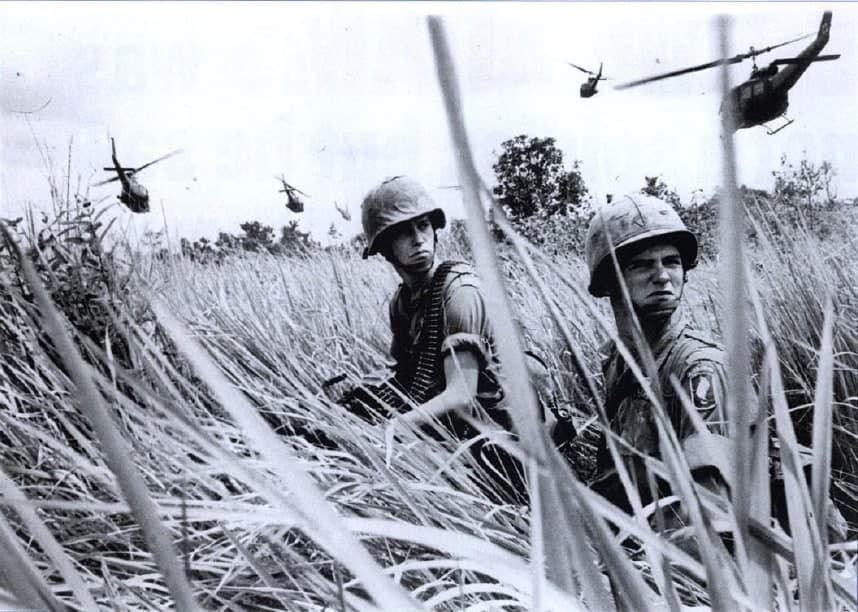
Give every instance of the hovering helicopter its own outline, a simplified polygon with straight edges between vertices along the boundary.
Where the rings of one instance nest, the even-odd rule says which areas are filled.
[[[283,188],[278,191],[281,193],[286,193],[288,200],[286,207],[295,213],[300,213],[304,211],[304,203],[296,194],[302,195],[306,197],[311,197],[305,193],[298,189],[290,185],[286,182],[285,178],[282,174],[278,177],[274,177],[282,183]]]
[[[586,82],[581,84],[580,89],[580,97],[584,98],[588,98],[598,93],[597,88],[598,82],[601,80],[609,80],[609,77],[602,77],[602,70],[603,66],[601,62],[597,74],[587,69],[570,62],[566,62],[571,66],[587,74],[591,75]]]
[[[347,206],[344,208],[339,206],[335,200],[334,206],[338,213],[342,216],[345,221],[351,221],[351,215],[349,210]]]
[[[115,171],[117,176],[95,184],[95,187],[119,180],[123,188],[117,198],[133,212],[138,213],[144,213],[149,211],[149,194],[147,189],[135,179],[136,174],[155,163],[162,161],[179,153],[181,149],[169,153],[137,168],[123,168],[119,162],[116,153],[115,140],[111,137],[113,167],[105,167],[104,171]]]
[[[832,13],[827,10],[823,15],[819,30],[815,38],[797,57],[776,59],[763,69],[756,66],[756,56],[782,46],[796,42],[813,35],[806,35],[756,51],[752,46],[749,52],[703,64],[666,73],[618,85],[616,89],[625,89],[668,78],[727,64],[735,64],[752,57],[753,65],[749,79],[730,90],[721,103],[721,117],[726,121],[725,104],[731,104],[735,119],[735,130],[763,125],[770,136],[778,132],[794,122],[785,115],[788,105],[788,92],[804,73],[812,62],[836,60],[841,54],[819,55],[829,39]],[[786,122],[772,130],[766,123],[780,117]]]

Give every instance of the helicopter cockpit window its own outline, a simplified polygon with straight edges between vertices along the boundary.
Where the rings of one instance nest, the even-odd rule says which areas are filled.
[[[751,92],[751,87],[743,87],[741,90],[741,100],[744,101],[750,99],[752,91]]]
[[[764,92],[764,85],[763,81],[758,83],[753,84],[753,93],[756,95],[763,94]]]

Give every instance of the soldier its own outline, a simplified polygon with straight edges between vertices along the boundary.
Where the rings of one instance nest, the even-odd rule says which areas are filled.
[[[644,362],[635,351],[634,328],[636,318],[657,367],[658,382],[650,386],[661,395],[666,414],[679,441],[696,482],[725,494],[731,473],[731,443],[728,439],[725,390],[724,351],[720,345],[687,323],[679,309],[688,270],[696,266],[698,246],[696,238],[668,203],[646,194],[632,194],[610,202],[590,223],[586,240],[586,254],[590,277],[589,291],[593,296],[610,298],[618,335],[639,364]],[[603,348],[603,370],[606,393],[605,408],[611,430],[626,443],[617,445],[644,505],[653,500],[640,454],[659,457],[659,441],[652,404],[612,341]],[[617,475],[603,434],[599,447],[593,489],[627,511],[632,509]],[[772,496],[774,517],[788,530],[782,478],[776,457],[772,464]],[[827,506],[829,539],[841,542],[845,537],[845,520],[830,500]],[[673,376],[712,436],[698,434],[672,383]],[[627,309],[611,255],[612,245],[633,312]],[[664,482],[658,482],[656,494],[662,498],[670,491]],[[680,516],[670,512],[666,525],[677,526]],[[809,478],[810,449],[804,449],[806,472]],[[755,400],[748,409],[757,411]]]
[[[614,200],[595,216],[588,229],[586,253],[590,277],[589,291],[593,296],[610,298],[619,337],[630,350],[638,363],[644,363],[635,352],[634,329],[636,318],[658,370],[658,385],[651,385],[662,394],[663,404],[678,439],[686,450],[699,439],[671,381],[674,375],[711,433],[726,434],[724,353],[718,344],[686,323],[679,308],[688,270],[696,266],[698,246],[696,239],[669,204],[657,198],[642,194],[632,194]],[[636,453],[659,457],[659,441],[652,405],[635,377],[612,342],[604,347],[605,407],[611,430],[627,443],[617,446],[645,505],[652,499],[641,458]],[[603,435],[599,448],[593,488],[619,506],[630,511],[630,505],[617,475]],[[690,466],[697,477],[712,486],[719,487],[718,461],[701,453],[686,453],[703,460]],[[616,277],[610,246],[613,246],[633,312],[626,307],[621,286]],[[666,492],[663,483],[659,498]]]
[[[393,377],[384,384],[349,398],[352,410],[358,398],[363,405],[372,403],[369,394],[382,400],[380,408],[391,407],[398,411],[409,409],[407,398],[419,407],[398,419],[419,424],[437,417],[450,435],[458,439],[470,439],[478,433],[456,412],[463,411],[484,419],[488,417],[507,430],[511,429],[509,416],[502,407],[503,394],[498,378],[498,363],[491,323],[487,316],[479,280],[469,264],[454,261],[436,262],[436,232],[446,224],[444,210],[435,206],[427,192],[412,178],[397,176],[384,181],[367,195],[362,204],[362,223],[368,242],[363,258],[379,253],[391,264],[402,280],[390,302],[389,313],[393,338],[390,351],[395,363]],[[526,501],[526,490],[520,464],[494,445],[479,441],[470,447],[479,464],[496,477],[487,492],[501,501]]]

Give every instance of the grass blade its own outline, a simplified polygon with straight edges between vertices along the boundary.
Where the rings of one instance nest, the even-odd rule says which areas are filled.
[[[826,301],[824,311],[824,320],[815,393],[813,428],[813,459],[811,481],[811,493],[817,525],[825,547],[827,541],[825,537],[827,533],[826,516],[827,505],[829,498],[829,488],[831,465],[833,382],[833,305],[830,296]]]
[[[732,496],[738,531],[737,538],[744,545],[748,540],[748,525],[751,498],[750,481],[751,449],[749,412],[748,407],[753,405],[750,378],[749,328],[745,305],[745,239],[746,213],[738,198],[736,174],[736,157],[733,139],[736,123],[733,106],[726,104],[721,136],[722,150],[722,203],[720,211],[719,230],[721,237],[721,283],[725,287],[724,308],[725,312],[724,337],[727,355],[727,411],[730,438],[734,441],[736,454],[732,482]],[[729,49],[729,19],[723,16],[718,19],[720,50]],[[725,100],[731,100],[728,69],[724,65],[720,72],[721,90]],[[739,554],[739,565],[747,566],[748,560]]]
[[[441,18],[429,16],[428,21],[438,78],[444,101],[466,207],[468,227],[472,242],[474,258],[482,283],[486,288],[484,295],[489,316],[499,330],[505,330],[496,336],[505,382],[504,387],[509,405],[517,407],[510,414],[523,447],[540,461],[544,462],[543,450],[540,442],[541,432],[535,395],[529,380],[523,357],[523,350],[503,283],[503,278],[492,246],[492,242],[485,220],[480,196],[481,183],[474,164],[464,123],[462,104],[455,70]]]

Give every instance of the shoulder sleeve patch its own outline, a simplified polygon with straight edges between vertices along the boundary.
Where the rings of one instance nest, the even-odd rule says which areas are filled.
[[[685,377],[684,387],[686,392],[697,410],[704,421],[719,421],[723,419],[725,385],[723,375],[723,370],[719,363],[703,361],[694,365]]]

